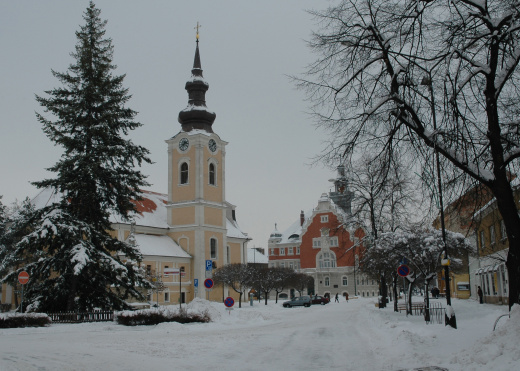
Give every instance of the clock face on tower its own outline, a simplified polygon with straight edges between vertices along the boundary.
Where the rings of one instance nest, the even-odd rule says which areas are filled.
[[[216,140],[210,139],[208,143],[208,146],[211,152],[215,152],[217,148],[217,145],[215,141]]]
[[[188,149],[189,145],[189,140],[186,138],[182,138],[179,143],[179,149],[182,151],[186,151]]]

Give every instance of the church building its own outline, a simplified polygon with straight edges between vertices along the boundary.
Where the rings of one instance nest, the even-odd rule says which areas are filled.
[[[238,226],[235,216],[235,206],[227,201],[225,192],[226,178],[225,156],[227,142],[214,132],[213,125],[216,115],[207,108],[205,98],[209,85],[204,79],[199,49],[199,38],[197,34],[194,62],[190,77],[185,86],[188,93],[188,105],[179,114],[180,131],[172,137],[166,140],[168,160],[168,188],[166,194],[142,190],[142,200],[135,202],[137,211],[131,224],[112,214],[112,236],[134,244],[141,251],[143,258],[141,266],[146,275],[155,283],[156,289],[148,292],[147,303],[132,303],[137,306],[164,305],[189,302],[196,297],[220,302],[226,296],[239,297],[234,291],[220,286],[207,290],[204,285],[205,280],[212,277],[213,270],[226,264],[233,263],[247,264],[247,244],[250,239]],[[33,200],[35,207],[39,208],[60,200],[61,196],[52,189],[43,189]],[[14,303],[14,290],[7,286],[2,293],[2,303]]]

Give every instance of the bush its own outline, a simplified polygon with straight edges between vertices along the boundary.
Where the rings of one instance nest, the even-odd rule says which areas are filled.
[[[6,314],[0,314],[0,328],[9,328],[32,327],[43,327],[51,324],[51,320],[46,314],[42,313],[10,313]]]
[[[117,312],[115,315],[115,321],[119,324],[128,326],[147,325],[155,325],[159,323],[166,322],[193,323],[194,322],[205,323],[210,322],[211,319],[208,312],[204,311],[201,313],[188,313],[184,308],[181,310],[172,310],[171,307],[163,307],[159,308],[155,308],[135,311],[127,311]]]

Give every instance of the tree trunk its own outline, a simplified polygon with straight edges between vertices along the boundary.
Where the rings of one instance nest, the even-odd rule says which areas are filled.
[[[268,296],[269,292],[264,292],[265,298],[265,305],[269,304],[268,303]]]
[[[393,273],[392,283],[394,299],[394,312],[398,312],[398,300],[397,285],[397,281],[398,277],[397,273]]]

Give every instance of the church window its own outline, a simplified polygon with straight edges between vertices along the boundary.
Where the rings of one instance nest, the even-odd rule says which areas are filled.
[[[210,241],[210,255],[211,259],[217,259],[217,241],[215,238],[211,238]]]
[[[189,175],[188,168],[188,164],[185,162],[181,164],[180,171],[180,184],[188,184],[188,173]]]
[[[216,174],[215,165],[212,163],[210,163],[209,166],[209,184],[212,185],[216,185]]]

